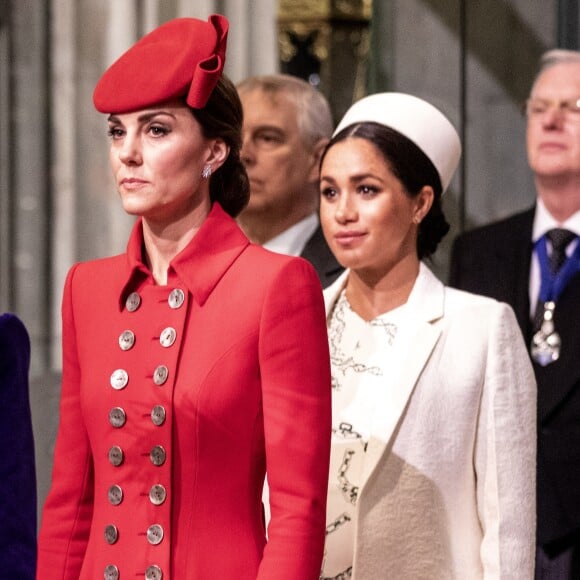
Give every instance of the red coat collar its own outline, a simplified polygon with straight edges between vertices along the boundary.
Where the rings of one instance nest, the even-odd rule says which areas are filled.
[[[214,288],[232,264],[250,243],[231,216],[226,213],[216,201],[197,233],[191,241],[171,262],[168,274],[170,278],[174,275],[187,287],[198,304],[203,305]],[[143,242],[142,219],[138,219],[134,226],[128,242],[126,254],[128,268],[120,293],[120,310],[124,307],[127,296],[138,287],[143,280],[152,276],[143,259]]]

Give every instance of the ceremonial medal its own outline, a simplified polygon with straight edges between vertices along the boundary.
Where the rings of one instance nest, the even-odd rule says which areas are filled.
[[[570,280],[580,272],[580,243],[577,243],[571,255],[564,258],[564,263],[551,265],[548,257],[546,241],[547,234],[538,239],[534,248],[539,261],[541,281],[538,303],[544,306],[543,318],[539,329],[533,336],[530,351],[531,358],[542,367],[559,360],[561,352],[561,337],[555,330],[554,319],[554,312],[558,301]],[[565,246],[557,247],[553,240],[553,252],[565,252]]]
[[[557,360],[560,355],[561,340],[559,335],[555,330],[553,318],[555,306],[555,302],[551,301],[544,302],[543,320],[540,328],[533,336],[531,348],[531,355],[534,361],[543,366],[545,366]]]

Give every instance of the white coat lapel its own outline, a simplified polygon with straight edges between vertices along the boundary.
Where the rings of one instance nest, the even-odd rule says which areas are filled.
[[[334,282],[323,291],[327,323],[328,327],[330,316],[334,308],[334,306],[341,292],[345,286],[348,278],[349,270],[345,270]]]
[[[410,398],[417,384],[420,375],[435,346],[440,335],[440,330],[424,321],[415,323],[412,331],[409,336],[412,346],[405,357],[401,359],[403,361],[400,366],[395,372],[393,396],[390,409],[377,409],[377,413],[383,413],[375,422],[372,436],[367,447],[363,472],[361,488],[366,484],[380,459],[392,445],[398,426],[404,415]]]
[[[392,371],[398,375],[391,377],[393,386],[390,408],[386,408],[378,402],[376,416],[373,421],[372,435],[368,443],[361,483],[361,492],[380,459],[392,445],[393,437],[401,420],[420,375],[440,335],[440,329],[431,323],[443,316],[444,286],[430,271],[427,267],[421,264],[419,275],[407,303],[409,310],[405,328],[399,329],[397,336],[398,360],[404,361]],[[325,292],[327,320],[330,315],[334,305],[346,283],[349,271],[345,271]]]

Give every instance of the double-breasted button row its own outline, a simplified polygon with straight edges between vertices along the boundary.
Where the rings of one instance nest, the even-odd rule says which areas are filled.
[[[146,569],[144,579],[147,580],[163,580],[163,575],[162,571],[160,567],[156,565],[151,565]],[[104,572],[104,580],[120,580],[119,568],[112,564],[106,566]]]
[[[126,414],[123,408],[119,407],[113,407],[109,413],[109,421],[112,427],[119,429],[124,426],[127,420]],[[160,426],[165,422],[166,416],[165,408],[161,405],[155,405],[151,412],[151,419],[154,425]]]
[[[121,390],[125,388],[129,381],[129,376],[126,370],[122,369],[117,369],[111,374],[110,381],[111,387],[116,390]],[[162,386],[167,381],[169,374],[168,368],[164,365],[160,365],[156,367],[153,376],[153,382],[158,386]],[[173,337],[171,345],[174,341],[175,337]],[[166,345],[170,347],[170,344]]]
[[[111,374],[110,381],[111,387],[116,390],[121,390],[125,388],[129,381],[129,376],[127,371],[123,369],[117,369]],[[160,365],[156,367],[153,376],[153,382],[158,386],[164,385],[167,380],[169,375],[169,369],[164,365]],[[166,338],[166,342],[165,347],[171,346],[175,340],[175,333],[174,329],[170,329],[174,332]],[[164,340],[163,335],[159,340]]]
[[[168,297],[168,304],[171,309],[178,309],[183,305],[185,300],[185,294],[183,290],[179,288],[175,288],[170,293]],[[141,296],[136,292],[131,292],[127,298],[125,303],[126,309],[130,312],[134,312],[141,306]]]
[[[163,504],[167,496],[166,488],[161,484],[154,484],[151,488],[149,494],[149,499],[153,505],[159,505]],[[107,495],[110,503],[115,506],[119,505],[123,500],[124,494],[120,485],[116,484],[109,487]]]
[[[163,527],[159,524],[154,524],[148,527],[146,534],[147,540],[151,545],[158,545],[163,541],[164,533]],[[112,545],[118,541],[119,535],[118,528],[113,524],[109,524],[105,526],[104,535],[106,543]]]
[[[149,456],[152,464],[156,466],[161,466],[165,463],[167,454],[163,446],[157,445],[151,449]],[[122,465],[124,458],[124,453],[120,446],[114,445],[109,450],[108,457],[111,464],[116,467]]]
[[[149,488],[149,500],[152,505],[159,506],[167,502],[168,494],[166,487],[159,482]],[[126,412],[122,407],[113,407],[109,412],[109,423],[115,429],[126,427],[128,419]],[[113,389],[122,390],[128,385],[130,378],[127,370],[120,368],[111,373],[110,384]],[[147,527],[146,534],[147,542],[151,545],[158,545],[164,541],[164,529],[161,524],[155,523]],[[172,326],[167,326],[159,333],[159,344],[164,348],[171,348],[177,341],[177,330]],[[119,348],[123,351],[128,351],[135,347],[137,339],[135,333],[127,328],[118,337]],[[168,294],[167,303],[172,310],[180,309],[185,303],[186,295],[182,289],[175,288]],[[153,466],[163,466],[167,460],[167,452],[163,445],[155,445],[150,450],[149,457]],[[167,410],[162,404],[154,404],[150,414],[152,424],[157,427],[164,425],[167,419]],[[166,384],[169,379],[170,371],[166,365],[160,364],[153,370],[153,385],[160,387]],[[110,505],[117,506],[123,502],[124,494],[122,487],[116,483],[108,488],[107,495]],[[114,445],[109,450],[108,457],[111,464],[116,467],[124,463],[124,452],[120,446]],[[125,301],[126,310],[131,313],[136,311],[142,306],[142,299],[138,292],[132,292]],[[152,563],[145,569],[144,580],[163,580],[163,571],[159,565]],[[119,531],[113,523],[105,526],[105,541],[111,545],[118,541]],[[120,573],[116,565],[111,563],[104,570],[104,580],[120,580]]]

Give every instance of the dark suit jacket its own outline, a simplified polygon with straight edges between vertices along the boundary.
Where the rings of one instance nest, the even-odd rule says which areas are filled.
[[[323,288],[329,286],[340,274],[344,269],[337,261],[328,246],[324,237],[320,224],[308,241],[301,255],[301,256],[309,261],[314,267],[320,279]]]
[[[0,409],[2,409],[2,419],[0,423],[0,439],[3,449],[2,457],[0,461],[0,577],[26,580],[35,578],[36,564],[36,489],[34,448],[28,387],[28,380],[30,353],[30,345],[27,331],[18,318],[11,314],[2,314],[0,318]]]
[[[580,531],[580,274],[575,275],[558,301],[555,312],[555,326],[562,339],[561,354],[559,360],[545,367],[533,363],[538,386],[537,527],[538,544],[545,545]],[[451,286],[486,295],[508,303],[513,307],[527,344],[531,341],[532,329],[529,312],[529,274],[532,250],[531,238],[535,208],[466,233],[457,238],[452,248],[450,278]]]

